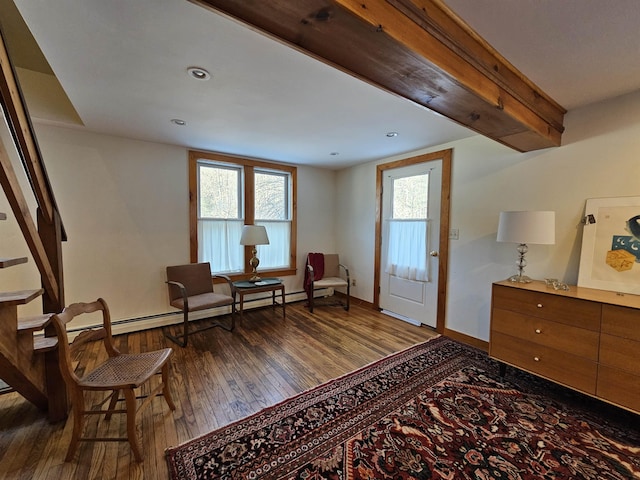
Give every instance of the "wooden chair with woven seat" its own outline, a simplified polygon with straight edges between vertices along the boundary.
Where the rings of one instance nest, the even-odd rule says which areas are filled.
[[[220,327],[231,332],[235,327],[236,299],[235,288],[230,278],[226,275],[212,274],[209,262],[188,264],[166,267],[167,283],[168,284],[170,305],[183,312],[183,324],[182,333],[174,336],[165,330],[165,336],[183,348],[187,345],[189,335],[195,333],[215,327]],[[230,307],[231,321],[229,326],[214,321],[195,329],[190,329],[189,322],[189,312],[213,309],[218,307]],[[213,283],[213,278],[222,278],[228,286],[230,294],[214,292]]]
[[[68,389],[72,406],[73,425],[72,438],[64,461],[71,461],[80,441],[128,441],[137,462],[142,462],[142,452],[136,433],[136,415],[146,408],[157,395],[163,395],[171,410],[176,410],[168,386],[169,360],[173,350],[169,348],[142,353],[123,354],[115,346],[112,338],[110,314],[106,302],[100,298],[92,303],[75,303],[68,306],[59,314],[53,316],[52,320],[58,339],[60,369]],[[127,437],[83,437],[85,415],[105,415],[105,420],[109,420],[113,413],[126,413]],[[80,346],[94,340],[103,340],[108,359],[81,377],[76,374],[72,361],[72,354]],[[78,316],[102,311],[102,327],[83,331],[69,344],[66,325]],[[137,401],[135,389],[146,383],[159,372],[161,380],[150,392],[142,402]],[[89,391],[98,391],[111,392],[100,402],[87,409],[85,395]],[[125,408],[116,408],[121,392],[124,396]],[[109,404],[105,410],[104,405],[108,400]]]

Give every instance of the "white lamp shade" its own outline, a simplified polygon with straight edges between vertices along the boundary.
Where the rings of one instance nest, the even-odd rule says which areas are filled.
[[[265,226],[253,225],[245,225],[243,228],[240,240],[240,245],[264,245],[269,244],[269,240],[267,234]]]
[[[555,211],[504,211],[500,213],[497,237],[497,242],[508,242],[522,244],[555,244]]]

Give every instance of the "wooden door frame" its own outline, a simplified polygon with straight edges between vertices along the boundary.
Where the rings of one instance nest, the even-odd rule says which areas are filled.
[[[442,174],[440,220],[438,276],[437,307],[436,312],[436,331],[444,334],[446,319],[447,283],[448,277],[449,243],[451,172],[453,149],[446,149],[392,162],[377,165],[376,178],[376,210],[374,266],[374,307],[380,311],[380,282],[382,231],[382,215],[383,173],[389,170],[437,160],[442,160]]]

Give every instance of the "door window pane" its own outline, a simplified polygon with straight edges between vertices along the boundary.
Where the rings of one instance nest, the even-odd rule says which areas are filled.
[[[428,281],[427,245],[428,233],[428,195],[429,173],[392,179],[392,218],[388,220],[389,233],[386,272],[392,275],[411,280]]]
[[[406,220],[402,221],[389,220],[389,232],[386,273],[405,279],[423,281],[429,281],[426,246],[428,235],[428,220]]]
[[[429,174],[424,174],[393,179],[393,197],[392,218],[397,219],[426,219],[428,216],[428,194]]]

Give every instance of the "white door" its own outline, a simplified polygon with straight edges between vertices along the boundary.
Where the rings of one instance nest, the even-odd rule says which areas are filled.
[[[384,171],[383,186],[383,194],[380,288],[380,307],[383,312],[417,325],[424,324],[436,328],[437,306],[441,187],[442,177],[442,160],[436,160],[428,162]]]

